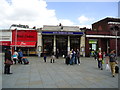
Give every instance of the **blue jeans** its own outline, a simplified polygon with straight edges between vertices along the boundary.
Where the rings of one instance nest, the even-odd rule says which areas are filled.
[[[99,61],[98,59],[98,68],[103,68],[102,65],[102,61]]]
[[[70,60],[70,64],[71,66],[74,62],[75,64],[75,57],[72,57]]]

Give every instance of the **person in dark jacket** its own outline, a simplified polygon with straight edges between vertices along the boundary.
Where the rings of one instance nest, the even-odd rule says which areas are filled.
[[[5,51],[5,62],[6,62],[6,60],[10,60],[12,63],[11,55],[11,51],[10,50],[12,49],[7,49],[6,53]],[[11,73],[10,72],[10,66],[12,65],[6,64],[8,63],[5,63],[4,72],[4,74],[13,74]]]
[[[76,65],[78,60],[78,62],[79,66],[80,64],[80,53],[79,49],[77,49],[76,54]]]
[[[57,49],[56,52],[56,57],[58,60],[59,56],[59,49]]]
[[[44,56],[44,62],[46,62],[47,57],[45,53]]]

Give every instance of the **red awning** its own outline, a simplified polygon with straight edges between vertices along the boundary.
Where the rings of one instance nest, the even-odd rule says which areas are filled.
[[[10,46],[23,47],[35,47],[36,46],[36,42],[15,42],[17,43],[13,42],[12,43]]]
[[[0,41],[0,45],[3,46],[10,46],[11,41]]]

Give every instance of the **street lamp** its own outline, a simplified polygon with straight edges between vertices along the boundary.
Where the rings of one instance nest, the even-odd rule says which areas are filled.
[[[15,36],[15,50],[17,50],[17,46],[16,48],[17,42],[17,28],[14,30],[16,31]]]
[[[116,39],[116,60],[118,55],[117,50],[118,52],[117,47],[117,34],[119,30],[119,27],[115,25],[116,26],[111,27],[111,29],[114,33],[115,31]]]

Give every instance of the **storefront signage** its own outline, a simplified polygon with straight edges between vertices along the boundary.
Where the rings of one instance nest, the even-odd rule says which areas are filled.
[[[67,32],[57,31],[59,32],[55,31],[52,32],[48,31],[42,31],[42,34],[56,34],[69,35],[83,35],[83,32]]]
[[[11,41],[0,41],[0,46],[10,46]]]
[[[14,30],[13,31],[12,36],[12,40],[15,41],[15,40],[18,41],[37,41],[37,31],[35,30],[16,30],[18,31]]]
[[[89,40],[89,44],[97,44],[97,41],[93,40]]]

